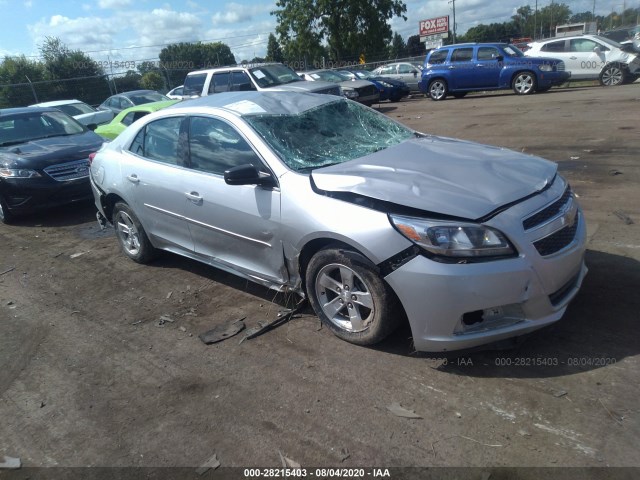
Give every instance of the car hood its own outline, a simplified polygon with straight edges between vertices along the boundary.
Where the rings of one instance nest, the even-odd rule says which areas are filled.
[[[314,170],[311,175],[316,188],[325,192],[345,192],[441,215],[475,219],[481,218],[501,207],[544,189],[554,179],[557,169],[557,164],[543,159],[505,149],[440,137],[430,136],[424,138],[414,139],[358,159]]]
[[[303,80],[277,86],[269,87],[268,90],[273,91],[287,91],[319,93],[335,93],[332,91],[337,91],[336,84],[330,82],[320,81],[311,81]]]
[[[88,131],[80,134],[46,138],[35,140],[16,145],[0,147],[0,164],[13,168],[22,168],[41,169],[51,165],[87,158],[89,154],[98,150],[105,141],[93,132]]]
[[[371,82],[367,80],[348,80],[338,83],[343,87],[357,89],[371,86],[372,82]]]

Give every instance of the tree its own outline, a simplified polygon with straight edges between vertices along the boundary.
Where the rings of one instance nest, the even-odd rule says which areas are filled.
[[[165,88],[165,84],[164,80],[161,75],[158,71],[149,71],[142,75],[140,80],[140,84],[144,89],[155,90],[162,90]]]
[[[113,77],[112,80],[113,83],[117,92],[123,92],[140,89],[142,76],[134,70],[128,70],[124,76]]]
[[[136,69],[140,75],[144,76],[146,73],[153,72],[160,72],[160,70],[158,62],[150,61],[144,61],[136,66]]]
[[[395,33],[391,44],[389,50],[389,54],[390,58],[396,59],[403,58],[407,56],[407,48],[405,43],[401,35],[397,33]]]
[[[408,38],[406,46],[407,46],[408,55],[412,57],[419,56],[426,54],[426,49],[424,43],[420,41],[420,35],[413,35]]]
[[[159,55],[160,63],[160,68],[166,71],[170,86],[182,84],[187,73],[194,70],[227,65],[235,65],[236,61],[234,56],[228,46],[222,42],[204,43],[198,42],[196,43],[181,43],[168,45],[162,49]]]
[[[6,57],[0,66],[0,108],[25,106],[42,100],[38,94],[38,85],[32,89],[28,82],[44,81],[46,73],[44,69],[44,65],[40,62],[27,59],[24,55],[13,57]],[[36,90],[36,95],[34,96],[33,89]]]
[[[323,54],[322,44],[326,44],[330,59],[336,62],[357,60],[362,53],[370,60],[386,56],[386,47],[392,38],[392,31],[388,21],[397,16],[406,20],[406,4],[401,0],[277,0],[275,5],[279,8],[271,13],[277,17],[278,24],[276,30],[285,51],[285,57],[294,53],[304,56],[309,56],[315,61],[321,61]]]
[[[270,32],[268,39],[266,58],[267,61],[274,62],[284,62],[284,56],[281,48],[274,34]]]

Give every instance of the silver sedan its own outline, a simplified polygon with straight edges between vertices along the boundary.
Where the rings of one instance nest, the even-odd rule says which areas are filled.
[[[142,118],[94,156],[90,177],[101,223],[113,222],[124,254],[140,263],[151,261],[158,250],[168,250],[212,265],[281,291],[292,291],[308,298],[319,318],[338,336],[354,344],[367,345],[381,341],[404,321],[409,322],[417,351],[445,351],[472,347],[528,333],[559,320],[578,291],[587,270],[584,263],[585,221],[572,191],[552,162],[512,151],[418,133],[369,108],[341,97],[287,92],[233,92],[187,101]]]

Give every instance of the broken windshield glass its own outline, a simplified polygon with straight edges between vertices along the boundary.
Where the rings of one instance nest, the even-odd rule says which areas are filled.
[[[338,100],[308,110],[300,114],[273,115],[263,114],[245,116],[246,120],[280,157],[287,166],[295,170],[312,169],[344,162],[376,152],[397,144],[414,136],[414,132],[389,118],[357,103],[345,100]]]

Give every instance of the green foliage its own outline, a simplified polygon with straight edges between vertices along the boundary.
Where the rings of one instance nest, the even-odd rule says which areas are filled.
[[[281,48],[274,34],[270,32],[267,47],[266,60],[270,62],[284,62],[284,56]]]
[[[277,0],[276,5],[278,9],[271,13],[277,17],[278,23],[276,30],[283,46],[286,60],[290,62],[306,59],[307,63],[321,63],[323,57],[328,54],[330,60],[335,62],[348,61],[356,61],[362,53],[370,61],[386,56],[387,44],[392,40],[392,31],[387,21],[397,16],[405,19],[406,5],[402,0]],[[324,43],[328,46],[325,50]]]
[[[170,86],[178,85],[182,84],[187,73],[194,70],[236,64],[236,60],[229,47],[225,44],[221,42],[205,43],[198,42],[196,43],[181,43],[168,45],[162,49],[159,55],[160,63],[160,68],[167,72]]]
[[[165,89],[165,84],[164,80],[161,75],[158,71],[148,71],[141,76],[140,83],[141,87],[144,89],[154,90],[161,91]]]
[[[407,47],[408,55],[412,57],[424,55],[426,54],[426,49],[424,43],[420,41],[420,35],[412,35],[407,40]]]
[[[389,57],[392,59],[398,59],[407,57],[407,47],[401,35],[397,33],[395,33],[391,44],[389,48]]]
[[[128,70],[124,76],[119,76],[111,78],[114,85],[114,91],[117,91],[119,93],[128,91],[137,90],[142,88],[141,81],[143,76],[132,70]]]
[[[160,72],[159,64],[158,62],[150,61],[144,61],[136,66],[136,69],[139,74],[143,76],[147,73],[152,72]]]

